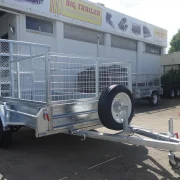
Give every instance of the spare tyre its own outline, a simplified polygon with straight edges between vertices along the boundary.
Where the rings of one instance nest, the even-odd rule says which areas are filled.
[[[122,130],[123,128],[124,112],[123,106],[127,106],[128,108],[128,123],[130,123],[133,117],[134,113],[134,109],[133,96],[129,89],[121,85],[112,85],[104,90],[101,95],[98,104],[98,112],[99,118],[101,122],[106,128],[114,130]]]

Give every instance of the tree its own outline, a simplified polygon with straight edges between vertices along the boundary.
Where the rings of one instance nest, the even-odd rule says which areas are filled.
[[[180,28],[177,33],[177,34],[174,35],[170,43],[171,46],[169,50],[169,53],[171,53],[180,51]]]
[[[164,85],[180,85],[180,70],[178,69],[171,69],[167,71],[161,76],[161,83]]]

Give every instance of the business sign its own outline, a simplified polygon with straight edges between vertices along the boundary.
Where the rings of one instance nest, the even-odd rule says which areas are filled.
[[[155,27],[154,30],[154,36],[165,39],[167,38],[167,31],[163,29]]]
[[[102,8],[99,7],[87,2],[79,0],[2,0],[7,3],[16,5],[16,7],[20,7],[21,9],[23,6],[23,10],[36,10],[37,12],[50,13],[60,15],[78,20],[92,24],[100,26],[102,25],[102,20],[103,12]]]
[[[122,36],[125,36],[150,43],[153,43],[162,46],[167,47],[167,31],[163,29],[150,24],[131,17],[105,7],[93,4],[87,1],[77,0],[2,0],[7,3],[17,5],[13,8],[19,7],[24,11],[29,10],[27,11],[35,10],[38,12],[42,12],[48,14],[55,14],[60,17],[62,16],[74,19],[94,25],[97,25],[105,29],[110,33],[116,33]]]
[[[50,0],[50,12],[56,14],[63,15],[63,16],[71,18],[89,23],[101,26],[102,24],[102,9],[98,7],[80,0]]]
[[[93,24],[101,26],[102,24],[102,9],[98,7],[88,3],[78,0],[64,0],[62,6],[62,15],[68,17],[79,20]]]
[[[167,46],[167,31],[163,29],[150,24],[139,20],[129,16],[123,14],[112,10],[107,8],[102,9],[104,10],[103,24],[102,26],[109,31],[114,31],[123,36],[125,36],[139,40],[145,41],[150,43],[154,43],[163,46]]]

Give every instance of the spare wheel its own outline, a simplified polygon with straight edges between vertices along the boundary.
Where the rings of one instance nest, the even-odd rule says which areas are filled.
[[[121,85],[112,85],[104,90],[101,95],[99,100],[98,107],[98,112],[101,123],[106,127],[113,130],[122,130],[123,128],[124,115],[125,111],[123,107],[123,106],[127,106],[128,108],[128,123],[130,123],[133,117],[134,113],[134,109],[133,96],[129,89]]]

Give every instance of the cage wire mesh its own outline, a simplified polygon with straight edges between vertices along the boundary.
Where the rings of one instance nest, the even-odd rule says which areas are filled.
[[[128,73],[129,63],[124,63],[116,62],[116,63],[98,59],[99,63],[98,64],[98,74],[99,80],[96,79],[96,66],[97,66],[95,58],[91,58],[60,56],[52,56],[51,59],[51,101],[68,100],[83,99],[96,97],[96,83],[98,80],[99,88],[99,92],[101,92],[107,87],[114,84],[120,84],[128,87]]]
[[[11,63],[12,73],[12,77],[13,81],[12,86],[14,90],[12,95],[17,98],[18,96],[18,89],[19,91],[19,98],[29,100],[45,102],[47,98],[46,96],[48,92],[46,88],[48,83],[50,88],[49,96],[52,102],[59,101],[72,100],[94,98],[96,97],[97,92],[102,92],[105,88],[115,84],[120,84],[128,87],[129,79],[129,63],[113,62],[108,61],[110,60],[104,60],[98,59],[98,64],[96,58],[92,58],[73,56],[51,54],[48,56],[40,56],[34,58],[30,58],[22,60],[18,63],[17,62]],[[47,57],[48,57],[49,67],[51,69],[46,69],[46,63]],[[96,83],[100,84],[99,85],[99,89],[97,91]],[[45,76],[49,73],[49,77]]]
[[[101,61],[100,59],[99,66],[99,92],[101,92],[106,88],[112,85],[122,85],[126,87],[130,86],[129,85],[129,63],[123,62],[110,62],[110,60],[107,61],[103,60]]]
[[[17,82],[17,78],[15,78],[15,74],[14,72],[12,76],[13,69],[15,69],[16,68],[14,64],[12,68],[10,64],[10,60],[11,62],[15,60],[30,56],[37,55],[43,53],[49,52],[50,46],[42,45],[38,44],[21,42],[8,40],[0,39],[0,96],[5,97],[9,97],[14,96],[12,97],[17,97],[17,86],[16,88]],[[15,89],[15,92],[11,92],[14,91]]]
[[[96,85],[92,84],[91,74],[95,74],[95,59],[85,58],[76,57],[60,56],[51,56],[50,66],[51,70],[51,100],[54,101],[64,100],[81,99],[90,98],[95,97],[95,92],[94,90],[95,86]]]
[[[19,62],[19,66],[17,62],[11,63],[12,67],[12,80],[13,78],[12,85],[14,90],[13,91],[13,97],[28,100],[45,102],[46,98],[46,94],[45,75],[45,56],[41,56],[39,57],[33,58]],[[21,97],[18,97],[18,89],[19,91],[19,96]]]
[[[0,85],[1,85],[0,87],[0,91],[3,97],[4,96],[8,96],[8,95],[10,92],[10,77],[9,66],[9,62],[8,64],[9,57],[5,56],[0,56],[0,82],[1,80]]]

